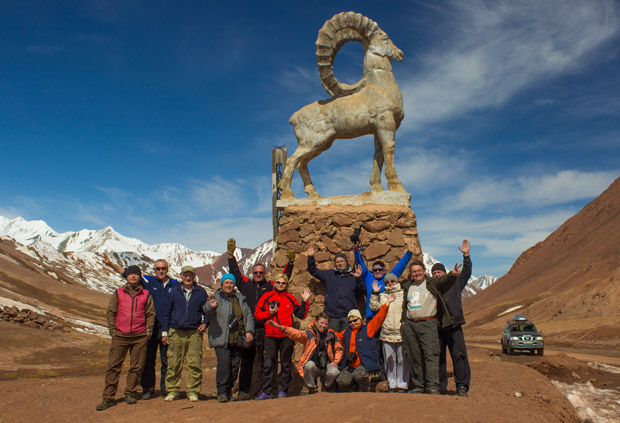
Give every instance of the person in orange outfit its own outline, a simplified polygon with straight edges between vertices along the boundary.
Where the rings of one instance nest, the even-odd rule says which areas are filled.
[[[356,308],[348,312],[347,319],[350,327],[337,334],[344,347],[345,355],[346,359],[341,362],[341,372],[336,380],[340,392],[347,392],[355,382],[358,386],[361,393],[370,391],[369,372],[374,372],[380,369],[379,354],[377,344],[374,336],[380,329],[386,317],[390,305],[395,299],[395,295],[390,295],[387,302],[381,306],[378,312],[372,320],[366,324],[363,323],[361,313]]]

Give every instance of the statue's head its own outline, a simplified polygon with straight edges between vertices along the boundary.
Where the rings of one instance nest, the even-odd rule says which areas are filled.
[[[374,33],[370,40],[368,48],[371,52],[377,55],[388,58],[389,60],[393,60],[402,61],[403,56],[403,52],[398,48],[394,44],[385,32],[379,29]]]

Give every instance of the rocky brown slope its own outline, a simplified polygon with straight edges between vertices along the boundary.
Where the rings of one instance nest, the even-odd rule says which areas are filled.
[[[487,289],[465,301],[464,306],[468,322],[466,330],[470,339],[497,340],[505,322],[516,312],[525,314],[542,329],[548,344],[600,349],[616,349],[620,343],[620,249],[620,177],[605,191],[562,225],[544,240],[521,254],[508,273]],[[498,316],[508,308],[522,306],[518,310]]]

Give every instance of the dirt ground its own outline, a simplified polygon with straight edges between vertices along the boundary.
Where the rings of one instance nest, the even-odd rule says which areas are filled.
[[[108,342],[92,336],[75,333],[57,334],[1,322],[0,329],[7,343],[0,361],[0,422],[68,421],[77,422],[105,421],[128,422],[144,421],[155,422],[203,420],[212,417],[222,422],[255,421],[319,421],[323,420],[347,422],[365,421],[411,420],[445,422],[513,422],[534,421],[557,422],[578,422],[577,415],[568,401],[541,372],[518,362],[517,356],[508,360],[485,348],[471,348],[470,355],[472,374],[472,385],[469,397],[456,397],[452,381],[447,395],[437,396],[418,394],[374,393],[321,393],[308,397],[297,396],[302,382],[296,374],[288,398],[263,401],[234,402],[221,404],[215,400],[215,357],[210,349],[205,350],[203,362],[204,376],[200,403],[190,404],[184,397],[172,403],[165,403],[161,397],[131,405],[121,402],[125,372],[121,377],[117,405],[100,413],[94,409],[101,400]],[[576,367],[586,363],[568,361],[560,356],[561,364]],[[552,355],[532,358],[553,363],[557,361]]]

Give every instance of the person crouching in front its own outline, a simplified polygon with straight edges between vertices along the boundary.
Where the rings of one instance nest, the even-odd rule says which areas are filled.
[[[109,354],[109,362],[105,377],[105,388],[103,392],[103,401],[95,407],[97,411],[102,411],[116,404],[115,397],[122,365],[128,352],[130,353],[130,366],[127,376],[125,392],[125,403],[130,404],[136,404],[136,396],[142,370],[145,362],[147,342],[152,333],[155,320],[155,314],[152,297],[140,284],[141,272],[138,266],[131,266],[127,269],[126,276],[127,283],[113,292],[108,305],[106,314],[109,332],[112,338]]]

